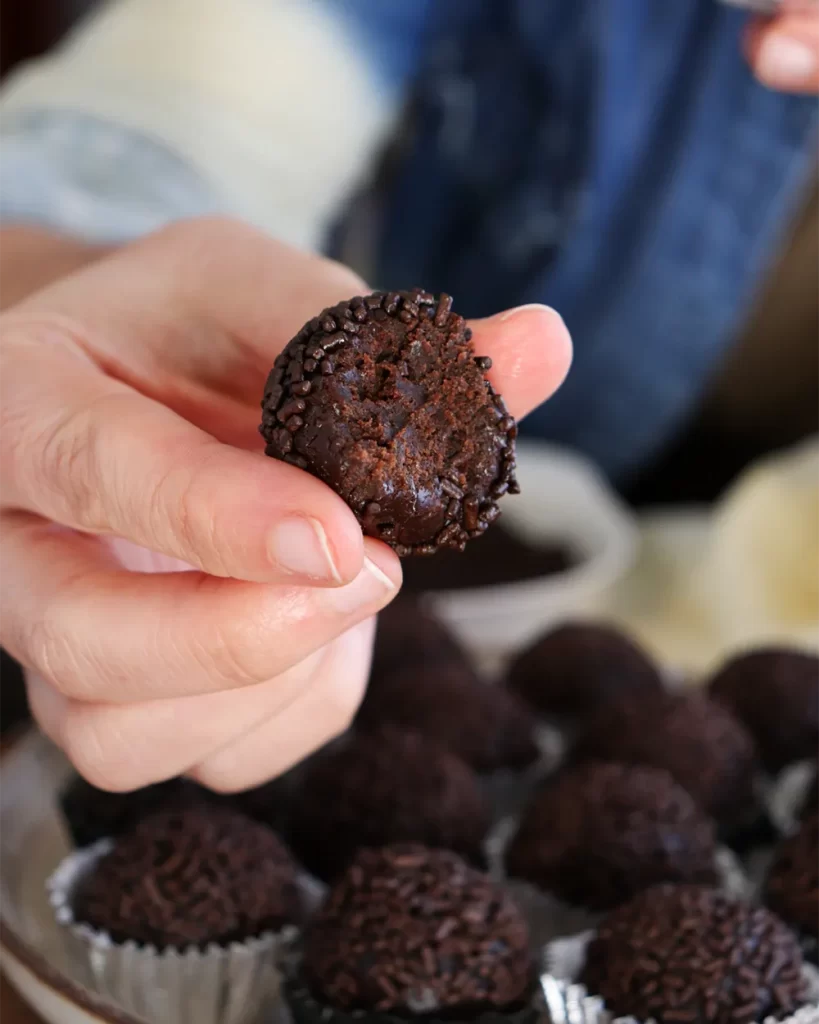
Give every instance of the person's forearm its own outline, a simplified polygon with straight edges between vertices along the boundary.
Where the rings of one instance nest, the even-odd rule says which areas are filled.
[[[39,289],[110,252],[110,247],[89,244],[83,241],[38,227],[25,225],[13,225],[0,229],[0,309],[6,309]]]

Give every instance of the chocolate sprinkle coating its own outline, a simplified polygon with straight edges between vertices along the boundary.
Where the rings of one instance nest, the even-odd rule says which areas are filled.
[[[778,847],[766,881],[765,903],[789,924],[805,935],[819,938],[819,814],[813,813],[802,824],[798,832],[784,840]]]
[[[465,673],[471,671],[467,657],[463,649],[446,626],[426,610],[418,601],[400,596],[378,614],[372,664],[371,677],[377,679],[386,674],[409,667],[426,668],[444,663],[457,662]]]
[[[819,742],[819,658],[812,654],[785,648],[767,648],[749,652],[731,659],[710,682],[710,694],[744,723],[755,739],[765,767],[774,774],[794,761],[815,757]]]
[[[528,999],[533,989],[533,967],[529,950],[529,934],[524,916],[504,890],[453,853],[416,845],[399,845],[361,851],[335,886],[307,931],[302,969],[311,991],[335,1009],[419,1013],[425,1010],[468,1011],[470,1015],[491,1008],[511,1008]]]
[[[756,763],[754,743],[744,727],[725,709],[700,693],[640,692],[608,703],[594,717],[573,748],[572,755],[575,760],[593,759],[652,765],[667,770],[712,817],[725,826],[735,826],[747,820],[756,807],[753,783]]]
[[[521,824],[506,853],[506,867],[510,876],[524,878],[567,903],[594,911],[610,909],[660,881],[716,884],[714,827],[711,821],[667,771],[646,766],[593,762],[570,768],[547,782],[524,812]]]
[[[508,676],[508,685],[543,715],[577,717],[593,713],[603,701],[629,693],[658,691],[663,687],[659,670],[644,651],[618,630],[599,624],[569,622],[547,632],[520,654],[511,665]]]
[[[409,666],[372,681],[359,712],[357,724],[364,728],[378,728],[386,722],[414,730],[434,740],[479,772],[490,772],[505,768],[516,770],[526,768],[538,759],[539,751],[535,738],[536,722],[528,708],[515,695],[501,687],[489,685],[478,679],[467,663],[451,660],[428,667]]]
[[[490,826],[490,813],[476,776],[466,764],[424,736],[386,726],[375,732],[351,736],[346,743],[315,759],[306,770],[301,798],[294,808],[289,837],[295,851],[305,865],[320,878],[331,879],[344,870],[359,848],[380,846],[395,842],[419,842],[429,846],[454,850],[475,863],[483,863],[482,842]]]
[[[715,890],[697,886],[662,885],[645,891],[606,916],[589,946],[581,982],[593,993],[603,997],[607,1009],[615,1015],[632,1015],[642,1021],[653,1019],[659,1024],[746,1024],[794,1013],[804,1003],[805,986],[801,972],[803,958],[792,932],[770,911],[735,902]]]
[[[77,886],[72,898],[75,919],[109,934],[115,942],[131,941],[160,949],[193,947],[240,942],[300,921],[303,917],[302,900],[297,881],[297,866],[288,850],[273,832],[234,810],[198,803],[189,807],[163,810],[145,817],[116,841],[113,849],[99,860]]]
[[[429,555],[444,547],[462,550],[468,540],[480,536],[499,515],[498,499],[507,492],[516,493],[515,456],[516,424],[484,375],[492,361],[475,355],[470,332],[463,318],[451,311],[451,297],[417,290],[374,294],[339,303],[308,322],[277,358],[265,386],[261,432],[269,455],[310,471],[334,489],[351,507],[367,535],[386,541],[399,555]]]

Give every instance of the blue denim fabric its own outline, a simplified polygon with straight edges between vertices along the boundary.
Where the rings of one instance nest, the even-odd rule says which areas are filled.
[[[754,80],[740,49],[745,15],[711,0],[486,0],[438,0],[428,57],[416,96],[413,133],[388,201],[378,266],[382,283],[418,282],[452,292],[466,315],[483,315],[517,303],[543,301],[561,310],[575,339],[575,364],[561,392],[528,419],[524,429],[582,450],[616,479],[626,478],[670,439],[693,407],[745,316],[752,297],[797,209],[815,162],[816,99],[770,92]]]

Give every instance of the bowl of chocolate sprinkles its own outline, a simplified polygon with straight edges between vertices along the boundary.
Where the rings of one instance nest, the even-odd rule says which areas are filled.
[[[525,918],[505,890],[453,853],[411,844],[361,850],[332,888],[325,903],[306,930],[300,962],[295,964],[284,990],[296,1024],[349,1021],[355,1019],[477,1021],[534,1021],[540,1009],[535,1001],[536,979]]]
[[[154,1024],[223,1024],[251,1018],[278,999],[279,982],[278,965],[283,950],[291,944],[307,913],[307,900],[299,879],[300,868],[275,832],[233,809],[199,801],[166,807],[143,817],[114,840],[103,840],[72,853],[60,865],[48,883],[50,902],[59,923],[70,935],[78,973],[90,986],[128,1011],[143,1015]]]

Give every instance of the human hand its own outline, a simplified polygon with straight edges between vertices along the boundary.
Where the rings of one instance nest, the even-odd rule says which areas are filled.
[[[774,17],[753,19],[744,42],[749,61],[760,81],[773,89],[796,93],[819,93],[819,2],[815,0],[785,0],[781,13]]]
[[[33,295],[0,317],[0,574],[0,640],[27,667],[30,702],[38,722],[89,781],[105,789],[126,790],[185,773],[218,790],[244,789],[279,773],[348,726],[363,692],[369,667],[374,614],[394,596],[401,580],[400,562],[385,545],[364,537],[349,507],[317,478],[262,454],[257,428],[264,379],[278,351],[316,310],[367,289],[352,272],[327,260],[299,253],[235,222],[208,219],[177,225],[113,254]],[[558,315],[534,306],[472,323],[478,351],[493,358],[493,382],[519,417],[558,387],[570,364],[571,342]]]

